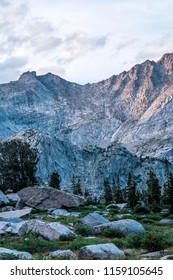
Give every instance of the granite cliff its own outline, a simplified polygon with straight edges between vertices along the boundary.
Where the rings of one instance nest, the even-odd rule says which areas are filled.
[[[60,173],[62,180],[62,186],[70,187],[72,175],[78,175],[81,179],[83,186],[94,192],[102,188],[103,180],[107,177],[110,181],[119,174],[122,187],[126,185],[127,177],[129,171],[133,172],[140,188],[144,187],[150,169],[155,171],[161,183],[166,181],[166,171],[164,158],[168,158],[170,162],[173,162],[173,74],[173,54],[166,54],[157,62],[147,60],[141,64],[135,65],[132,69],[98,83],[82,85],[70,82],[50,73],[38,77],[35,72],[26,72],[16,81],[0,85],[0,140],[20,138],[29,142],[38,149],[39,161],[37,174],[41,181],[48,182],[51,172],[56,170]],[[169,167],[172,170],[171,163]]]

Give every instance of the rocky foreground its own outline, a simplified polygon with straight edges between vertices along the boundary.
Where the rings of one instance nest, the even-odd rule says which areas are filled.
[[[27,188],[17,194],[12,194],[6,195],[0,192],[0,259],[68,259],[72,260],[119,259],[173,259],[173,216],[166,214],[166,210],[159,214],[137,214],[130,211],[125,204],[104,206],[105,205],[85,205],[84,200],[80,197],[72,195],[60,191],[54,190],[54,198],[48,195],[52,189],[34,187],[36,188]],[[55,207],[51,207],[55,200],[55,194],[60,197],[61,205],[58,204],[59,208]],[[27,192],[32,199],[26,200]],[[35,196],[35,192],[40,192],[40,195]],[[41,193],[45,195],[41,200]]]

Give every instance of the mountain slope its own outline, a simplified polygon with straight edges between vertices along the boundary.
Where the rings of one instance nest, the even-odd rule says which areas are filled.
[[[92,175],[89,168],[89,164],[93,165],[93,169],[97,169],[96,159],[90,163],[83,154],[86,148],[92,150],[92,156],[98,159],[100,154],[104,154],[106,150],[111,150],[110,158],[114,154],[114,150],[118,155],[119,150],[126,148],[124,152],[128,155],[128,150],[136,155],[145,157],[147,156],[159,158],[168,157],[170,161],[173,161],[173,88],[173,54],[166,54],[157,62],[147,60],[143,64],[138,64],[128,71],[98,83],[81,85],[69,82],[57,76],[50,73],[38,77],[35,72],[27,72],[21,75],[18,81],[0,85],[0,139],[3,140],[16,134],[23,135],[30,129],[34,131],[33,135],[38,134],[42,140],[38,140],[37,145],[49,147],[42,150],[43,155],[40,162],[39,175],[46,182],[50,174],[54,170],[58,170],[63,178],[65,184],[69,185],[70,181],[75,169],[80,167],[79,175],[84,176],[84,171],[88,172],[88,176],[85,180],[86,184],[99,187],[105,176],[112,177],[116,170],[110,169],[113,171],[106,170],[107,161],[105,162],[102,174]],[[64,161],[63,169],[58,164],[60,155]],[[161,170],[157,171],[162,182],[165,180]],[[113,162],[121,161],[121,157],[114,157]],[[68,157],[64,156],[64,152],[70,153]],[[49,162],[42,159],[50,159]],[[41,172],[46,167],[46,171]],[[89,177],[94,177],[92,181]],[[119,162],[114,165],[118,166]],[[78,167],[72,168],[73,165]],[[98,177],[98,184],[96,179]]]

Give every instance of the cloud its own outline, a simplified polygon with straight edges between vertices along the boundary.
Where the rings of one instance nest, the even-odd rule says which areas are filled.
[[[84,55],[89,52],[94,51],[99,48],[101,48],[105,46],[107,42],[108,38],[107,36],[91,36],[88,34],[84,32],[76,32],[66,37],[64,41],[64,51],[60,54],[60,58],[58,58],[58,63],[62,64],[66,64],[71,62],[81,56]]]
[[[12,68],[13,69],[23,67],[25,64],[26,66],[27,60],[27,58],[25,57],[11,57],[0,63],[0,71],[4,71],[5,69],[5,71]]]
[[[20,73],[22,67],[24,67],[27,63],[27,58],[25,57],[13,57],[9,58],[0,63],[0,71],[1,73],[0,78],[0,82],[4,82],[4,80],[8,80],[6,81],[12,80],[16,78],[17,79]]]
[[[10,2],[6,0],[0,0],[0,9],[2,7],[6,7],[10,5]]]
[[[50,22],[39,19],[35,19],[33,22],[29,22],[28,29],[28,45],[33,48],[33,49],[35,53],[52,51],[54,49],[60,46],[62,42],[62,38],[56,35],[56,29],[54,28]]]

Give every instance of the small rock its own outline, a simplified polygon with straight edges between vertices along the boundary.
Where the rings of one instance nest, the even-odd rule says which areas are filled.
[[[77,257],[76,254],[75,254],[70,250],[56,250],[58,251],[51,252],[48,257],[48,258],[55,257],[62,259],[75,260],[76,260]]]
[[[19,195],[16,193],[10,193],[12,194],[7,194],[6,196],[10,201],[15,202],[19,201],[20,199]]]
[[[62,216],[66,217],[70,215],[70,214],[67,210],[63,209],[55,209],[57,210],[53,210],[52,214],[56,216]]]
[[[173,260],[173,254],[171,255],[167,255],[159,259],[162,260]]]
[[[80,222],[85,225],[87,226],[91,226],[91,227],[103,224],[109,223],[109,220],[105,218],[99,214],[95,212],[93,213],[91,213],[86,216],[83,218],[79,219],[79,223]]]
[[[14,258],[15,256],[18,259],[28,260],[33,259],[33,257],[30,253],[26,252],[22,252],[14,250],[11,250],[6,248],[0,247],[0,258],[1,260],[6,259],[8,258],[9,260]],[[11,255],[11,259],[10,257]]]
[[[154,251],[156,252],[151,252],[144,254],[141,255],[141,256],[146,258],[146,257],[150,258],[151,257],[157,257],[161,255],[161,252],[159,251]]]
[[[161,219],[159,222],[159,224],[164,225],[171,224],[173,222],[169,219]]]
[[[102,244],[85,246],[80,249],[77,257],[79,261],[80,260],[95,260],[114,259],[123,259],[125,256],[124,252],[122,251],[112,243],[108,243],[106,244]]]

